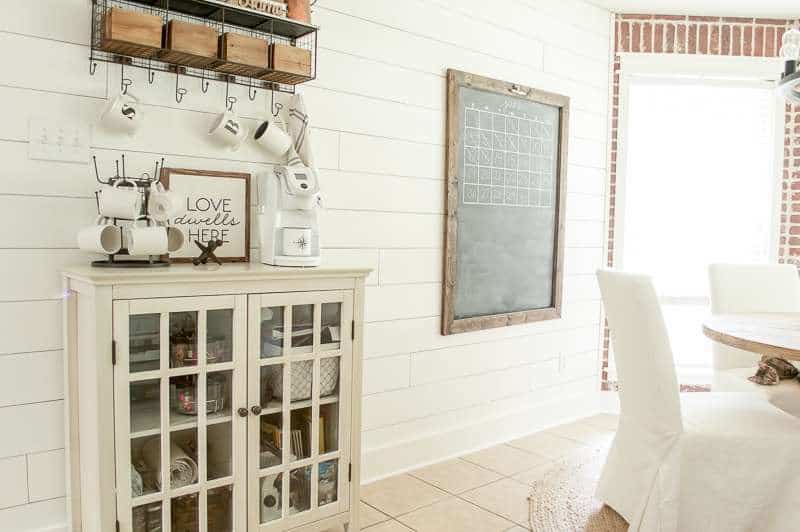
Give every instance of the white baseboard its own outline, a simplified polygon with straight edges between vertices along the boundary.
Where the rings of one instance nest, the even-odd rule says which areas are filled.
[[[420,438],[372,449],[365,449],[363,453],[361,483],[366,484],[391,476],[462,455],[505,442],[545,429],[602,412],[612,412],[616,394],[598,391],[559,399],[510,412],[505,412],[494,418],[482,419],[449,430],[431,434],[424,434]]]

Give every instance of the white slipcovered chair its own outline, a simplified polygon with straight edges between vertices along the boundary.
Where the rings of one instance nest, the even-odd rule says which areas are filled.
[[[601,270],[598,277],[615,353],[619,378],[621,410],[618,429],[601,476],[597,491],[598,497],[628,520],[631,532],[746,532],[783,532],[799,529],[795,512],[800,485],[800,461],[796,458],[800,444],[800,420],[774,407],[756,393],[696,393],[680,395],[668,336],[654,288],[649,277]]]
[[[745,313],[749,314],[766,313],[800,313],[800,279],[796,266],[787,264],[712,264],[709,268],[711,310],[713,315]],[[763,386],[748,381],[748,377],[755,374],[760,356],[756,354],[713,342],[713,362],[712,391],[732,391],[758,392],[766,396],[771,403],[800,418],[800,383],[793,379],[782,381],[779,385]]]

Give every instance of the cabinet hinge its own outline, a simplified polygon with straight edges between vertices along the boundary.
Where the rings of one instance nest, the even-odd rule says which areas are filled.
[[[117,358],[116,353],[116,341],[112,341],[111,346],[111,353],[112,365],[116,365]]]
[[[351,321],[351,340],[354,340],[355,338],[355,320]]]
[[[116,532],[120,532],[120,522],[118,520],[115,522],[115,526]]]
[[[348,482],[352,482],[352,463],[349,463],[348,466]]]

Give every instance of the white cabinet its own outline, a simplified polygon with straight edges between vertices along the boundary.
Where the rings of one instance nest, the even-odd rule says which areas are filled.
[[[87,268],[65,272],[65,315],[69,504],[74,531],[171,532],[226,532],[319,531],[341,524],[358,531],[358,484],[359,464],[361,348],[364,270],[318,268],[311,270],[277,269],[259,265],[227,265],[215,272],[176,265],[165,271],[98,271]]]

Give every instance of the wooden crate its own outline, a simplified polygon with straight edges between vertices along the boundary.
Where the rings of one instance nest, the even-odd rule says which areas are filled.
[[[293,46],[275,43],[270,46],[270,71],[260,77],[260,79],[290,85],[295,85],[312,79],[312,56],[311,51]]]
[[[166,62],[174,63],[192,67],[209,67],[217,62],[218,44],[219,33],[212,27],[198,24],[194,24],[172,20],[164,29],[164,49],[159,58]]]
[[[157,15],[122,9],[114,7],[108,10],[104,17],[103,32],[101,43],[101,49],[123,55],[152,58],[160,51],[162,40],[162,18]]]
[[[260,77],[268,68],[268,42],[265,40],[235,33],[225,33],[219,40],[219,57],[221,61],[214,66],[215,70],[230,74],[253,77]]]

